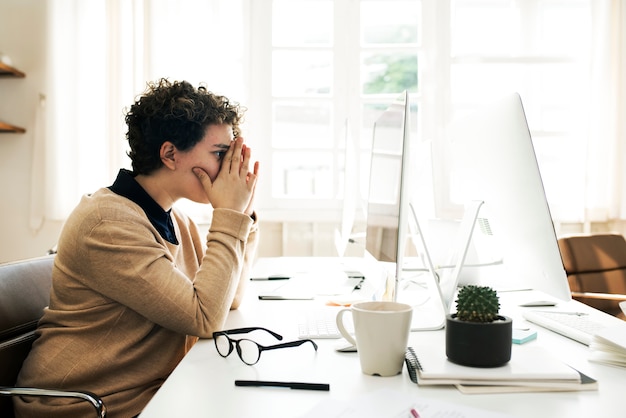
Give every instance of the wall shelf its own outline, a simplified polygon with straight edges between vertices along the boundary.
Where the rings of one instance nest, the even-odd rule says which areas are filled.
[[[0,122],[0,133],[25,133],[26,131],[25,129],[20,127],[9,124],[2,122]]]
[[[0,62],[0,77],[11,77],[24,78],[26,74],[22,72],[13,67],[10,66],[2,62]]]
[[[0,62],[0,78],[24,78],[25,74],[17,69],[2,62]],[[24,133],[27,131],[25,129],[17,126],[6,123],[0,121],[0,133]]]

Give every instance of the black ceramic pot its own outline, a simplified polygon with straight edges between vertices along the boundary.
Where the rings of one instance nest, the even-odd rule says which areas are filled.
[[[446,319],[446,354],[449,360],[458,364],[475,367],[497,367],[505,364],[511,359],[512,335],[512,319],[500,315],[496,321],[489,323],[481,323],[457,320],[456,314],[449,314]]]

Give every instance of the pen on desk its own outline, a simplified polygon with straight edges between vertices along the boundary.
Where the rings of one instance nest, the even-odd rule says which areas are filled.
[[[258,281],[264,280],[262,281],[269,280],[288,280],[292,277],[284,275],[283,275],[269,275],[271,276],[263,277],[253,277],[249,280]]]
[[[410,413],[410,417],[408,418],[420,418],[420,414],[418,412],[415,408],[411,408],[409,412]]]
[[[328,391],[330,390],[330,384],[318,383],[294,382],[264,381],[256,380],[235,380],[235,386],[245,386],[268,387],[283,387],[293,389],[309,390]]]

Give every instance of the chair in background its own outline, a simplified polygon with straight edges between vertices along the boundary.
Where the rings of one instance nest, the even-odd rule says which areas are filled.
[[[0,417],[14,417],[12,397],[21,395],[78,398],[91,403],[95,409],[96,417],[105,417],[106,409],[101,399],[93,393],[81,391],[64,391],[47,388],[25,388],[15,387],[18,374],[35,338],[35,331],[44,309],[49,303],[54,254],[47,256],[0,264]]]
[[[595,234],[574,235],[559,238],[558,243],[573,298],[588,305],[625,320],[626,316],[620,307],[620,301],[626,301],[626,240],[623,235],[615,233],[597,233]]]

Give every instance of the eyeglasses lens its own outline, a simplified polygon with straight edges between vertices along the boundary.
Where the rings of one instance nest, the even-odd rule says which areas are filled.
[[[221,356],[225,357],[229,355],[232,349],[230,340],[229,339],[226,335],[220,335],[215,338],[215,344],[218,352]]]
[[[260,357],[260,349],[258,345],[253,341],[246,339],[242,339],[238,341],[238,352],[241,358],[246,364],[251,365],[257,363]]]

